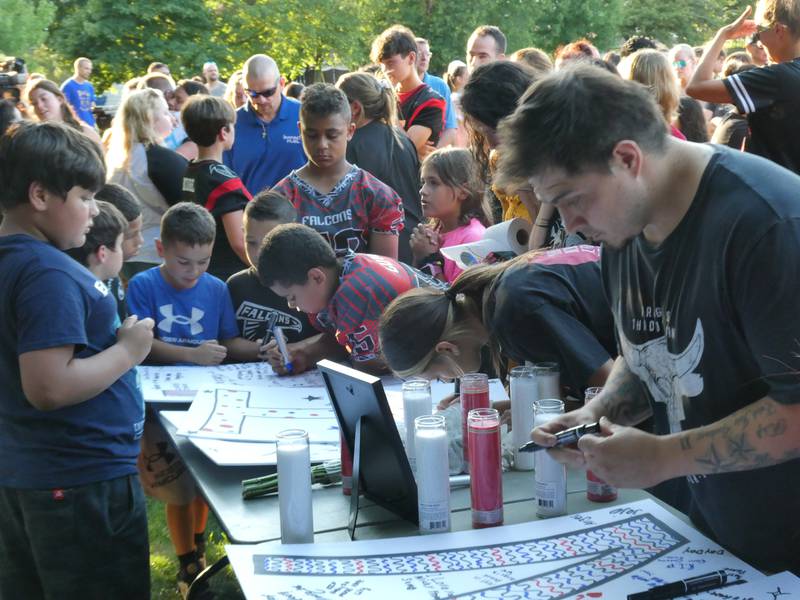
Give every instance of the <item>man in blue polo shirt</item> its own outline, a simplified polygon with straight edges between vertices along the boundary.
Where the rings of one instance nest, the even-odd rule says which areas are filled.
[[[428,40],[424,38],[418,37],[415,39],[417,47],[417,60],[416,65],[417,71],[423,83],[429,86],[436,92],[445,99],[446,105],[444,128],[440,136],[437,146],[442,147],[448,146],[456,143],[456,135],[458,126],[456,114],[451,101],[451,93],[448,85],[442,78],[432,75],[428,71],[429,65],[432,54]]]
[[[269,189],[293,170],[302,167],[306,162],[298,127],[300,103],[283,95],[285,80],[280,74],[274,59],[262,54],[250,56],[243,66],[243,75],[248,102],[237,110],[234,145],[223,157],[224,163],[237,173],[250,193],[254,195],[265,189]]]
[[[96,99],[94,87],[88,80],[92,72],[92,63],[90,59],[83,57],[75,59],[74,66],[74,75],[62,84],[61,89],[70,105],[72,106],[78,118],[94,128],[95,125],[95,118],[92,112]]]

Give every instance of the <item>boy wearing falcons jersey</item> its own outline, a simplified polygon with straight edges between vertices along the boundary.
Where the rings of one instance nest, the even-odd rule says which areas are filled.
[[[322,358],[340,359],[348,355],[357,368],[375,373],[388,371],[380,351],[378,329],[381,313],[392,300],[410,289],[429,286],[444,287],[442,283],[407,265],[382,256],[350,253],[339,259],[323,237],[309,227],[299,224],[284,224],[273,229],[264,240],[258,263],[258,273],[262,283],[287,300],[289,307],[308,313],[311,321],[322,333],[316,336],[288,346],[294,373],[310,369]],[[273,340],[266,348],[267,357],[276,372],[285,373],[284,360]]]
[[[316,230],[326,239],[339,258],[351,252],[377,254],[396,260],[398,255],[398,234],[403,228],[404,216],[401,199],[395,191],[366,171],[346,161],[347,142],[352,138],[355,127],[351,119],[350,105],[344,93],[331,84],[314,84],[304,91],[299,123],[303,145],[309,161],[300,169],[292,172],[275,186],[274,190],[289,198],[297,210],[299,222]]]

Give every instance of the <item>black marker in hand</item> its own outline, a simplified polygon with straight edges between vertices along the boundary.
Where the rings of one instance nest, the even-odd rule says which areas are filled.
[[[571,445],[577,443],[580,438],[588,434],[595,434],[600,432],[600,426],[598,422],[585,424],[567,429],[555,434],[556,442],[553,446],[543,446],[531,441],[518,448],[519,452],[533,452]]]

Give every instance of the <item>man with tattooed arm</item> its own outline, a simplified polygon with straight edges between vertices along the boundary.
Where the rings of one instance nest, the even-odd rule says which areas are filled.
[[[688,143],[669,136],[648,90],[590,66],[577,66],[540,79],[523,97],[516,112],[499,128],[503,147],[499,171],[505,183],[530,182],[539,200],[556,205],[567,228],[603,245],[602,266],[605,293],[614,315],[620,354],[602,393],[593,402],[533,430],[532,440],[550,447],[555,441],[554,433],[571,426],[600,420],[601,434],[582,437],[577,447],[548,451],[562,463],[587,467],[612,485],[638,489],[685,476],[692,496],[690,516],[699,527],[748,563],[769,571],[800,570],[800,374],[796,369],[800,347],[800,319],[797,315],[800,266],[800,177],[766,159],[716,146]],[[631,427],[652,415],[656,433],[652,434]]]

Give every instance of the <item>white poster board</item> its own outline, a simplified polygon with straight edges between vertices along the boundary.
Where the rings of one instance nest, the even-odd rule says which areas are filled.
[[[264,384],[272,387],[291,388],[324,387],[321,374],[315,370],[295,376],[278,377],[266,362],[245,363],[211,366],[137,366],[144,398],[146,402],[157,403],[191,402],[200,390],[219,386],[224,387],[253,386]]]
[[[338,424],[325,388],[304,388],[250,387],[241,386],[231,389],[217,387],[200,390],[191,405],[181,427],[177,433],[195,438],[207,438],[245,442],[276,442],[278,432],[288,429],[301,429],[307,431],[310,443],[321,443],[338,444],[340,439]]]
[[[755,581],[762,575],[650,500],[646,500],[584,513],[523,524],[445,534],[344,543],[283,545],[276,543],[225,547],[246,597],[253,600],[310,600],[364,598],[507,598],[599,600],[620,600],[630,593],[724,568],[732,578]],[[694,597],[709,600],[714,597],[706,594]]]
[[[250,466],[273,465],[277,464],[277,453],[276,444],[272,442],[248,442],[221,440],[202,437],[189,437],[190,441],[213,462],[220,466]],[[318,463],[340,459],[340,450],[338,445],[310,443],[309,447],[311,463]],[[161,415],[165,417],[177,429],[182,429],[188,411],[161,411]]]

